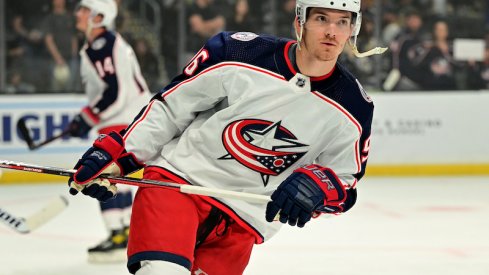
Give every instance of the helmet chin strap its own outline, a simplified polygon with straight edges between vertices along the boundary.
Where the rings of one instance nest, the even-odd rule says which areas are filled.
[[[101,23],[95,23],[94,21],[95,17],[96,19],[97,13],[92,12],[88,20],[87,24],[87,28],[85,32],[87,39],[91,37],[90,36],[92,32],[93,29],[97,28],[102,26]]]
[[[88,40],[90,37],[90,35],[93,29],[93,24],[92,20],[89,19],[87,23],[87,29],[85,31],[85,35]]]
[[[388,48],[386,47],[376,47],[372,49],[362,53],[359,52],[357,47],[356,44],[357,40],[357,36],[356,35],[353,37],[353,41],[352,43],[352,38],[349,39],[348,42],[354,55],[358,58],[362,58],[374,55],[379,55],[384,53]]]
[[[294,29],[297,40],[297,44],[298,50],[301,50],[301,43],[302,39],[303,31],[304,28],[302,23],[299,23],[300,27],[299,34],[295,28]]]

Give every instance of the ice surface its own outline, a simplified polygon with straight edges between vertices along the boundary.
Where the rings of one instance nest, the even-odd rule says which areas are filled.
[[[263,245],[256,246],[245,275],[281,275],[285,274],[318,275],[454,275],[462,274],[489,275],[489,178],[478,177],[438,178],[365,178],[359,185],[359,198],[356,206],[347,214],[329,219],[318,218],[314,220],[301,229],[284,226],[280,233]],[[56,218],[34,232],[26,235],[19,234],[0,223],[0,275],[47,275],[128,274],[124,264],[98,265],[87,263],[86,249],[105,238],[105,231],[96,200],[82,196],[70,197],[64,183],[42,184],[3,185],[0,179],[0,206],[18,216],[28,216],[54,196],[64,194],[69,198],[70,206]]]

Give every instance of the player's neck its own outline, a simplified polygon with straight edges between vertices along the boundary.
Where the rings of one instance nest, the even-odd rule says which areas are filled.
[[[335,66],[337,59],[329,61],[323,61],[319,60],[309,53],[308,54],[307,49],[301,48],[300,50],[297,46],[296,53],[296,63],[300,72],[305,75],[312,77],[319,77],[327,74],[331,72]]]
[[[106,31],[104,28],[95,28],[94,30],[93,28],[88,38],[87,39],[90,43],[94,41],[93,40],[100,36],[102,33]]]

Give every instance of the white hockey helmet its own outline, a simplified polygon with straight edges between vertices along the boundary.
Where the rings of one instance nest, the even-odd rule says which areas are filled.
[[[79,5],[90,9],[93,17],[99,15],[99,14],[103,16],[102,21],[98,24],[91,27],[105,27],[109,29],[114,28],[115,19],[117,15],[118,11],[116,3],[114,0],[81,0]]]
[[[296,15],[300,24],[300,25],[304,25],[306,21],[307,9],[315,7],[320,8],[325,8],[346,11],[352,12],[354,23],[354,31],[352,32],[352,36],[357,36],[360,30],[361,24],[361,14],[360,10],[361,0],[296,0]]]

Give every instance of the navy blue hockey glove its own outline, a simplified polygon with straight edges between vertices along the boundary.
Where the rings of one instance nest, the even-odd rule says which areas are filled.
[[[105,201],[115,196],[117,191],[116,185],[111,184],[107,179],[96,178],[102,174],[118,175],[126,175],[136,171],[144,167],[144,165],[138,162],[135,156],[131,153],[126,152],[124,145],[124,141],[121,135],[112,131],[109,135],[100,135],[89,150],[83,155],[74,168],[78,171],[69,179],[68,184],[70,188],[70,194],[75,195],[79,192],[102,201]]]
[[[99,119],[97,115],[93,113],[89,107],[86,107],[82,109],[82,110],[79,114],[75,116],[73,120],[70,123],[68,127],[71,136],[76,137],[82,137],[87,135],[92,128],[94,126],[99,123]]]
[[[279,221],[283,223],[288,223],[292,226],[303,227],[314,216],[320,212],[334,213],[343,211],[342,205],[346,198],[347,194],[345,188],[334,172],[330,169],[316,165],[308,165],[295,170],[288,178],[284,180],[274,192],[271,197],[272,201],[268,203],[266,210],[266,220],[271,223],[279,212],[280,216]]]

